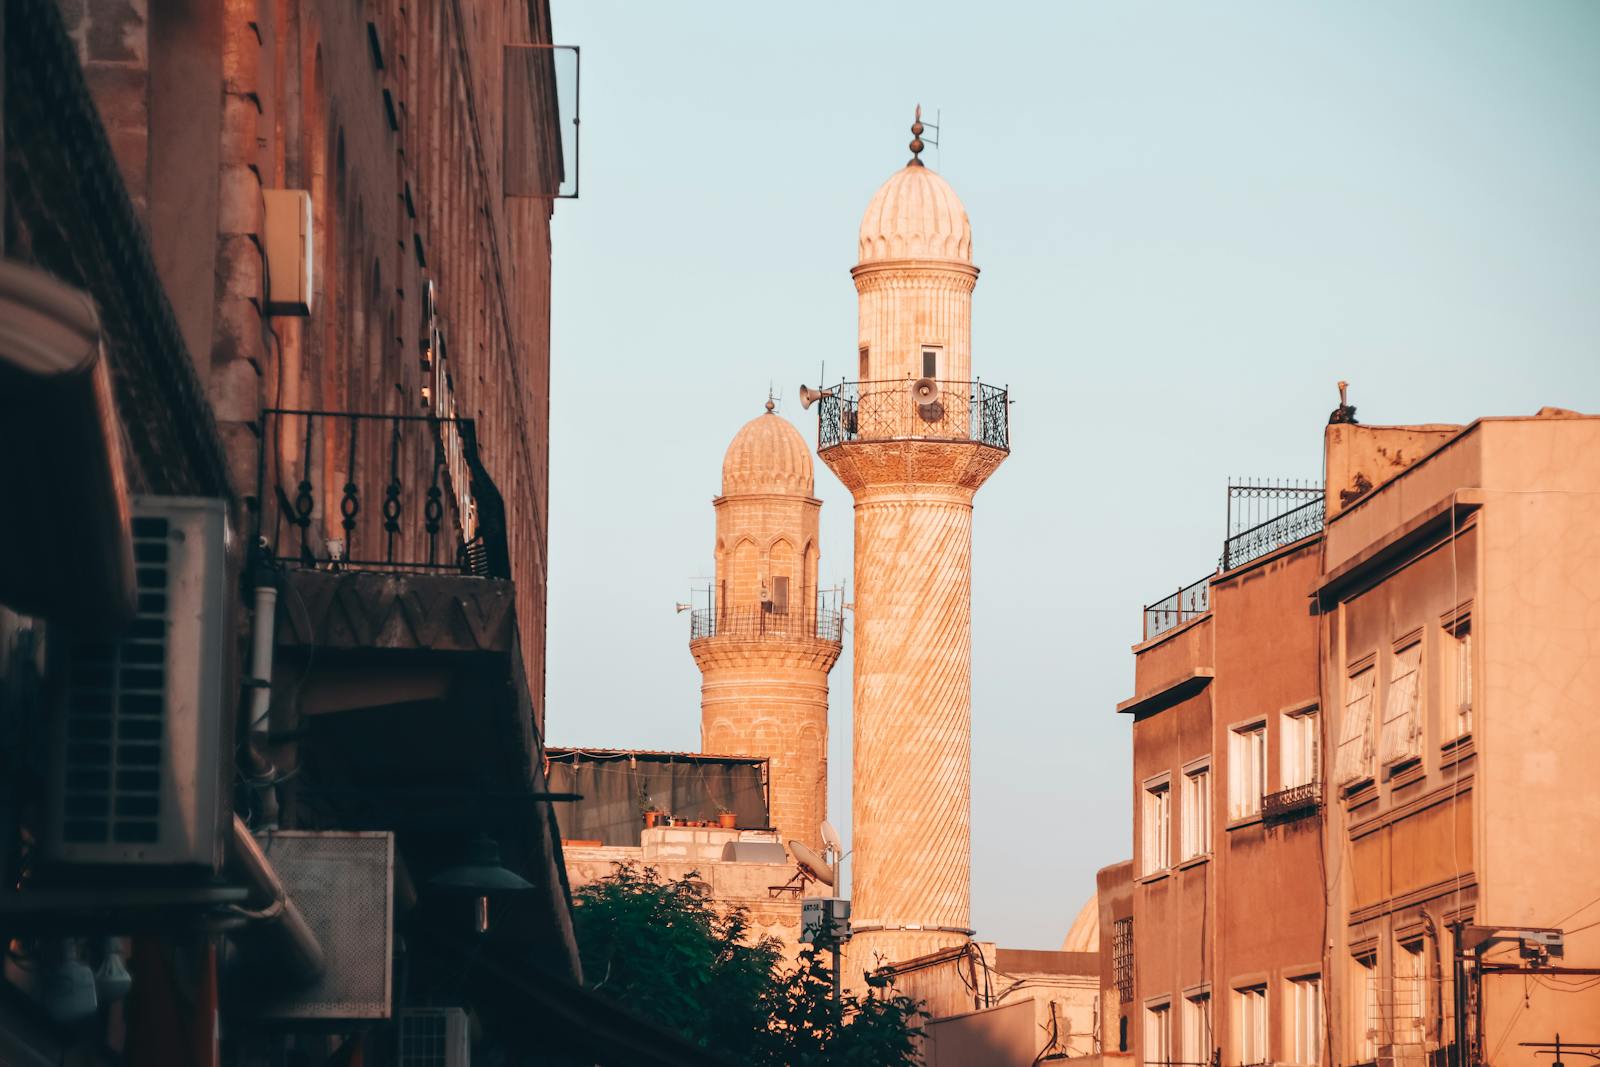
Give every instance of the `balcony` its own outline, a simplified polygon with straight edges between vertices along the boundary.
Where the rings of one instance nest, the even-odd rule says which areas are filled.
[[[842,640],[842,616],[839,611],[820,608],[813,612],[778,612],[757,608],[744,609],[698,609],[691,613],[691,641],[715,637],[757,640],[767,638],[816,640],[836,644]]]
[[[819,399],[819,451],[850,443],[910,439],[950,442],[970,442],[1009,452],[1008,390],[978,382],[907,379],[886,381],[844,382],[823,392]]]
[[[473,420],[411,415],[268,409],[264,411],[258,468],[259,534],[272,558],[280,564],[337,571],[376,571],[394,574],[445,574],[511,578],[502,502],[479,457]]]
[[[1148,641],[1185,622],[1204,614],[1210,610],[1209,595],[1212,576],[1208,575],[1178,591],[1143,608],[1143,639]]]
[[[1313,781],[1279,790],[1265,795],[1262,799],[1262,820],[1267,823],[1282,822],[1314,814],[1319,810],[1321,802],[1320,782]]]
[[[1321,531],[1324,524],[1325,505],[1323,486],[1297,482],[1266,482],[1246,484],[1229,484],[1228,489],[1229,535],[1225,541],[1220,567],[1223,572],[1239,567]]]

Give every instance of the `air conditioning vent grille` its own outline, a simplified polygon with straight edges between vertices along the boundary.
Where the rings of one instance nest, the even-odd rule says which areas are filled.
[[[166,517],[137,517],[132,524],[136,570],[138,615],[123,636],[115,642],[84,643],[76,646],[69,672],[66,714],[62,840],[72,844],[155,844],[161,833],[161,786],[167,694],[167,619],[170,523]]]
[[[448,1006],[444,1008],[412,1008],[401,1014],[399,1067],[469,1067],[470,1050],[464,1010]]]

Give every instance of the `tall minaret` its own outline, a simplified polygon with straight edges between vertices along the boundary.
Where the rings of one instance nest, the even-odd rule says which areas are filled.
[[[970,582],[972,504],[975,493],[1009,453],[1006,391],[973,381],[970,347],[971,297],[979,270],[971,262],[971,224],[951,185],[922,164],[919,108],[910,162],[879,189],[866,210],[860,229],[860,263],[851,271],[859,296],[860,380],[827,391],[820,402],[819,454],[855,497],[853,849],[851,971],[960,944],[968,937],[970,884]]]
[[[783,840],[797,839],[820,850],[819,824],[826,817],[828,673],[840,654],[839,605],[823,605],[818,588],[820,501],[814,497],[813,464],[806,441],[768,400],[765,412],[737,432],[724,457],[722,495],[716,498],[716,576],[709,605],[693,614],[690,648],[702,673],[702,752],[768,757],[771,817]]]

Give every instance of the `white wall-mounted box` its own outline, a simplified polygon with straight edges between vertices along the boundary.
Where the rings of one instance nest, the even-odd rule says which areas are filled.
[[[307,316],[311,313],[313,287],[313,229],[311,196],[308,191],[289,189],[263,189],[265,248],[268,270],[268,314]]]

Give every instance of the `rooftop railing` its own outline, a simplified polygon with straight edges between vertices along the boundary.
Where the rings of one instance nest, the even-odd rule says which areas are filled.
[[[1143,634],[1145,640],[1149,640],[1177,626],[1210,610],[1209,595],[1212,575],[1207,576],[1152,604],[1146,605],[1143,610]]]
[[[774,611],[758,608],[698,609],[691,613],[691,640],[713,637],[731,637],[753,639],[767,637],[812,639],[835,643],[842,640],[842,615],[836,610],[819,609],[813,612],[795,611]]]
[[[1305,482],[1283,481],[1228,485],[1228,536],[1225,540],[1220,567],[1224,571],[1238,567],[1318,532],[1323,528],[1325,508],[1323,486]]]
[[[883,381],[844,382],[823,392],[819,399],[819,449],[823,450],[846,443],[902,439],[974,442],[1005,451],[1009,450],[1008,390],[979,382],[907,379]]]
[[[510,578],[503,502],[480,460],[473,420],[430,416],[279,409],[264,410],[258,473],[261,536],[274,560],[290,565],[403,573],[447,573]]]

